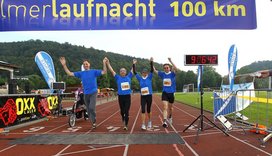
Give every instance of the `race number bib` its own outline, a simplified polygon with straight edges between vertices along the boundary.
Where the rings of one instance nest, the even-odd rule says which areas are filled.
[[[129,82],[125,82],[121,83],[121,88],[124,92],[124,90],[129,90],[130,88]]]
[[[148,95],[149,93],[149,91],[148,87],[143,87],[145,88],[141,88],[141,91],[142,95]]]
[[[167,78],[165,79],[163,79],[163,86],[171,86],[171,79]]]

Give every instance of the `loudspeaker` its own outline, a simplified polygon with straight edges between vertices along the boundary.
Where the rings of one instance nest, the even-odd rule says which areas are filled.
[[[29,82],[25,82],[25,92],[26,94],[30,94],[31,93],[30,89],[30,85]]]
[[[17,94],[17,81],[14,79],[10,79],[8,83],[8,94]]]

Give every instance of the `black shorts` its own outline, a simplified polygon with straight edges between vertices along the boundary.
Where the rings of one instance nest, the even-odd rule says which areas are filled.
[[[174,103],[174,93],[169,93],[163,92],[162,95],[162,101],[168,101],[170,103]]]

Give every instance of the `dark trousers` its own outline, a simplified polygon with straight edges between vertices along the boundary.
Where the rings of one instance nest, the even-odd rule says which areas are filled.
[[[152,97],[152,95],[145,95],[141,96],[141,107],[142,113],[145,113],[147,109],[147,113],[150,113],[151,111]]]
[[[125,124],[126,126],[128,125],[129,117],[129,112],[131,104],[131,96],[130,94],[128,95],[118,95],[118,99],[119,103],[120,111],[122,119],[122,120]]]

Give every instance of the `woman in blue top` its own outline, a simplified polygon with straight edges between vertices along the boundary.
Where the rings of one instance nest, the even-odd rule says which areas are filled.
[[[162,101],[164,106],[163,115],[164,120],[162,125],[164,128],[168,127],[167,122],[167,115],[169,115],[169,119],[168,120],[171,125],[172,123],[172,116],[173,108],[172,104],[174,103],[174,94],[176,91],[176,73],[177,69],[175,65],[172,61],[171,58],[168,58],[169,62],[173,65],[173,69],[171,71],[171,65],[167,63],[163,65],[163,67],[164,71],[157,71],[154,67],[154,72],[159,75],[159,76],[163,81],[162,97]]]
[[[135,66],[133,66],[133,71],[136,77],[139,82],[141,91],[141,104],[142,116],[141,114],[142,120],[142,124],[141,128],[142,130],[146,130],[145,119],[145,111],[147,110],[148,116],[148,121],[147,128],[150,129],[152,128],[151,115],[152,96],[152,86],[153,68],[153,59],[151,56],[150,63],[151,69],[149,74],[148,71],[148,70],[144,68],[141,73],[141,77],[136,71]],[[147,109],[145,109],[146,107]]]
[[[71,73],[66,64],[66,61],[64,57],[60,57],[60,61],[67,75],[72,76],[74,76],[80,79],[81,79],[83,87],[84,97],[85,104],[87,109],[88,115],[89,116],[92,123],[92,127],[95,128],[96,128],[96,106],[97,86],[97,77],[98,77],[107,73],[106,62],[109,60],[105,57],[103,60],[103,70],[90,69],[90,62],[86,60],[83,61],[83,63],[84,71],[72,72]]]
[[[116,73],[111,66],[109,61],[107,61],[107,64],[108,68],[114,77],[116,81],[118,89],[118,99],[122,121],[124,124],[124,130],[128,130],[129,113],[131,102],[131,80],[133,76],[132,69],[127,75],[127,72],[125,68],[121,68],[120,71],[120,75],[116,74]],[[133,63],[133,65],[135,61],[136,61],[134,58]]]

